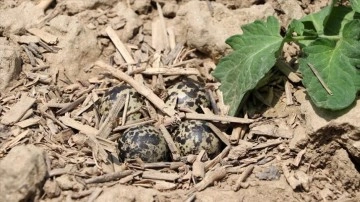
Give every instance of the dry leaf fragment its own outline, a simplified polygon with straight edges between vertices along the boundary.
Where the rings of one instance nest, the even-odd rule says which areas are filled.
[[[1,121],[2,124],[8,125],[13,124],[21,119],[22,117],[33,104],[35,103],[36,99],[26,96],[28,95],[23,94],[20,99],[21,100],[14,105],[13,105],[9,111],[3,115],[3,117]]]

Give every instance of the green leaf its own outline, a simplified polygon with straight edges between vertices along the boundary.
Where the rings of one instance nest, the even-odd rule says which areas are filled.
[[[330,7],[332,6],[328,6],[318,12],[308,15],[299,20],[303,23],[304,27],[303,33],[300,38],[297,42],[303,47],[305,47],[320,37],[327,37],[331,36],[336,37],[340,35],[345,24],[354,19],[360,19],[360,14],[353,11],[351,8],[342,6]],[[291,22],[290,26],[293,24]]]
[[[360,0],[350,0],[353,11],[354,10],[359,13],[360,13]]]
[[[309,95],[316,106],[327,109],[336,110],[343,109],[351,105],[356,98],[356,94],[360,88],[360,74],[359,70],[360,64],[360,20],[353,20],[344,25],[342,32],[343,34],[339,40],[332,40],[324,38],[320,38],[316,40],[303,50],[306,56],[299,61],[300,65],[300,70],[303,75],[303,83],[307,90]],[[327,87],[330,89],[333,95],[329,94],[309,66],[310,63],[317,71]]]
[[[360,19],[359,16],[359,14],[357,14],[349,7],[341,6],[337,6],[339,7],[334,7],[329,17],[328,18],[327,24],[325,25],[324,34],[329,35],[339,35],[342,31],[344,26],[349,22],[354,19]]]
[[[220,60],[220,61],[212,75],[222,82],[220,88],[223,93],[225,103],[230,106],[229,115],[235,115],[245,94],[254,88],[257,84],[272,67],[275,63],[280,47],[282,47],[283,39],[280,34],[280,25],[276,18],[271,16],[265,21],[258,21],[242,26],[243,34],[230,37],[226,42],[235,50],[232,53]]]
[[[296,19],[294,19],[294,21],[293,19],[288,27],[288,29],[286,33],[286,38],[290,40],[291,40],[293,33],[295,32],[297,36],[299,36],[303,35],[304,29],[304,24],[300,21]]]
[[[259,47],[266,45],[265,39],[271,40],[270,42],[279,40],[280,34],[280,26],[277,19],[272,16],[268,17],[267,22],[262,21],[258,20],[252,23],[245,25],[241,27],[243,32],[243,35],[235,35],[227,39],[226,42],[229,45],[235,50],[241,49],[241,48],[245,47],[249,48],[253,51],[258,51]]]
[[[318,35],[326,34],[327,35],[338,35],[341,31],[345,24],[354,19],[360,19],[360,15],[352,10],[351,8],[343,6],[339,6],[331,8],[332,7],[328,6],[316,13],[308,15],[299,20],[304,23],[305,33],[308,33],[308,36],[313,36],[315,32]]]
[[[324,23],[325,19],[329,14],[331,10],[331,8],[332,7],[328,6],[319,11],[319,12],[308,15],[300,19],[301,22],[303,22],[305,31],[305,33],[308,33],[308,35],[312,35],[311,36],[315,34],[319,35],[324,33]]]

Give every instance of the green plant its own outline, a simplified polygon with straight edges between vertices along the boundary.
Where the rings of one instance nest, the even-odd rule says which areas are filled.
[[[280,24],[274,16],[268,17],[266,21],[258,21],[242,26],[243,34],[233,36],[227,39],[226,43],[230,45],[234,51],[227,56],[221,59],[213,73],[214,77],[221,81],[221,86],[220,88],[223,93],[225,103],[230,106],[229,114],[234,115],[238,112],[240,104],[246,93],[255,88],[258,83],[275,64],[280,57],[284,43],[289,42],[293,42],[298,43],[303,53],[299,61],[299,69],[303,77],[302,81],[307,90],[308,94],[313,102],[318,107],[333,110],[341,110],[351,105],[356,98],[356,94],[360,89],[360,0],[350,0],[351,7],[344,6],[339,4],[338,0],[333,0],[330,5],[322,9],[320,12],[308,15],[299,20],[293,20],[290,24],[284,37],[280,35]]]

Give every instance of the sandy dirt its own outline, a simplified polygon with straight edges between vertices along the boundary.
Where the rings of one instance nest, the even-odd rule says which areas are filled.
[[[308,98],[301,82],[292,82],[279,72],[274,70],[274,79],[251,95],[246,104],[247,123],[212,122],[219,131],[225,145],[221,153],[211,159],[204,155],[173,156],[173,162],[145,163],[138,158],[121,163],[118,158],[117,139],[128,126],[134,123],[127,119],[106,120],[102,118],[98,108],[103,96],[111,87],[128,80],[118,78],[116,71],[126,72],[139,88],[138,92],[146,88],[145,94],[151,97],[138,111],[145,122],[150,120],[157,128],[160,124],[175,123],[174,110],[170,107],[160,112],[164,103],[163,96],[179,76],[196,78],[206,84],[208,90],[215,100],[218,110],[202,109],[209,116],[225,116],[227,109],[222,100],[217,81],[210,75],[220,58],[231,51],[224,41],[232,35],[242,33],[240,26],[275,15],[285,28],[292,19],[297,19],[319,10],[329,3],[325,0],[314,1],[306,0],[216,0],[212,1],[182,0],[122,0],[67,1],[63,0],[5,0],[0,2],[0,197],[4,201],[336,201],[360,201],[360,126],[359,119],[360,101],[355,102],[351,109],[341,112],[329,113],[314,108]],[[289,44],[284,47],[283,57],[296,70],[296,59],[299,52],[296,46]],[[290,98],[286,96],[285,87],[289,90]]]

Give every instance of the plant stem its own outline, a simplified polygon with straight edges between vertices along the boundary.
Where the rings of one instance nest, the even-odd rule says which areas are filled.
[[[332,40],[339,40],[342,38],[338,35],[332,36],[322,35],[318,35],[320,36],[293,36],[292,39],[296,41],[307,40],[314,40],[320,38]]]

